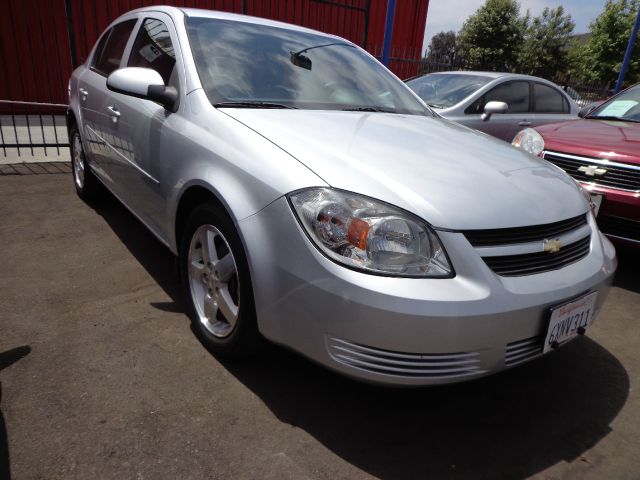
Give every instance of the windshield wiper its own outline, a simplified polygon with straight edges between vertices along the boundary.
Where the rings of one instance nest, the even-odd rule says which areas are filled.
[[[447,108],[444,105],[429,103],[427,105],[432,108],[442,109]]]
[[[258,101],[244,101],[240,102],[220,102],[213,105],[214,107],[219,108],[253,108],[276,109],[296,109],[296,107],[291,106],[278,103]]]
[[[362,107],[357,107],[340,109],[343,111],[364,112],[372,112],[393,113],[397,113],[395,110],[382,108],[382,107],[369,106],[366,106]]]
[[[640,120],[637,120],[620,117],[614,116],[587,116],[584,118],[590,119],[605,120],[616,121],[629,122],[636,123],[640,123]]]

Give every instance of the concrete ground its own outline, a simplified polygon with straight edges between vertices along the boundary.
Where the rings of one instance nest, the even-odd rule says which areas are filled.
[[[405,390],[375,388],[345,379],[275,347],[255,359],[236,363],[216,360],[198,343],[185,316],[171,254],[113,199],[88,206],[76,197],[69,174],[0,176],[0,410],[0,478],[121,479],[201,478],[224,479],[384,479],[445,478],[640,479],[640,300],[639,253],[620,249],[620,271],[603,313],[585,337],[540,360],[486,379],[447,387]]]

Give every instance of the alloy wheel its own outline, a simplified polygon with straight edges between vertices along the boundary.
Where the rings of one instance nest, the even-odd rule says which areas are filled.
[[[227,241],[220,231],[212,225],[206,224],[199,227],[194,233],[190,243],[188,259],[190,293],[199,320],[209,333],[218,338],[227,338],[233,331],[238,319],[240,303],[238,276],[238,269],[234,257]]]

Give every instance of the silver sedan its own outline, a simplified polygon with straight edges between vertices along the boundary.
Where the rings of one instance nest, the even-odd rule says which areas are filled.
[[[576,119],[579,109],[574,100],[555,84],[539,77],[506,73],[467,71],[432,73],[407,81],[407,85],[411,88],[430,106],[440,115],[461,124],[481,131],[506,141],[511,142],[517,132],[526,127],[533,127],[549,123]]]
[[[178,257],[188,314],[202,343],[216,355],[236,357],[253,353],[266,339],[285,346],[345,375],[379,384],[425,385],[477,378],[537,357],[586,332],[605,301],[616,265],[615,249],[598,231],[587,198],[576,183],[561,170],[521,150],[438,117],[413,92],[362,49],[344,39],[277,22],[201,10],[149,7],[120,16],[102,35],[85,63],[72,73],[68,125],[71,140],[75,189],[83,200],[100,194],[102,183]]]

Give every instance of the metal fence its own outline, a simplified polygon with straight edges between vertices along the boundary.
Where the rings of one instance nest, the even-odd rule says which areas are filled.
[[[569,77],[562,76],[553,80],[581,107],[587,106],[592,103],[600,101],[609,97],[612,93],[610,81],[604,84],[596,82],[590,82],[578,80],[574,80]]]
[[[391,49],[388,68],[397,75],[400,79],[405,80],[415,76],[419,74],[422,61],[420,57],[422,50],[418,47],[396,47]],[[369,48],[370,53],[380,60],[382,55],[382,45],[377,45]]]
[[[64,113],[66,105],[61,105],[19,102],[1,102],[10,105],[13,111],[27,110],[23,113],[0,114],[0,164],[5,163],[22,162],[44,157],[55,157],[50,159],[64,161],[69,159],[69,144]],[[50,110],[57,110],[61,113],[56,114],[28,113],[29,109],[44,107]]]

